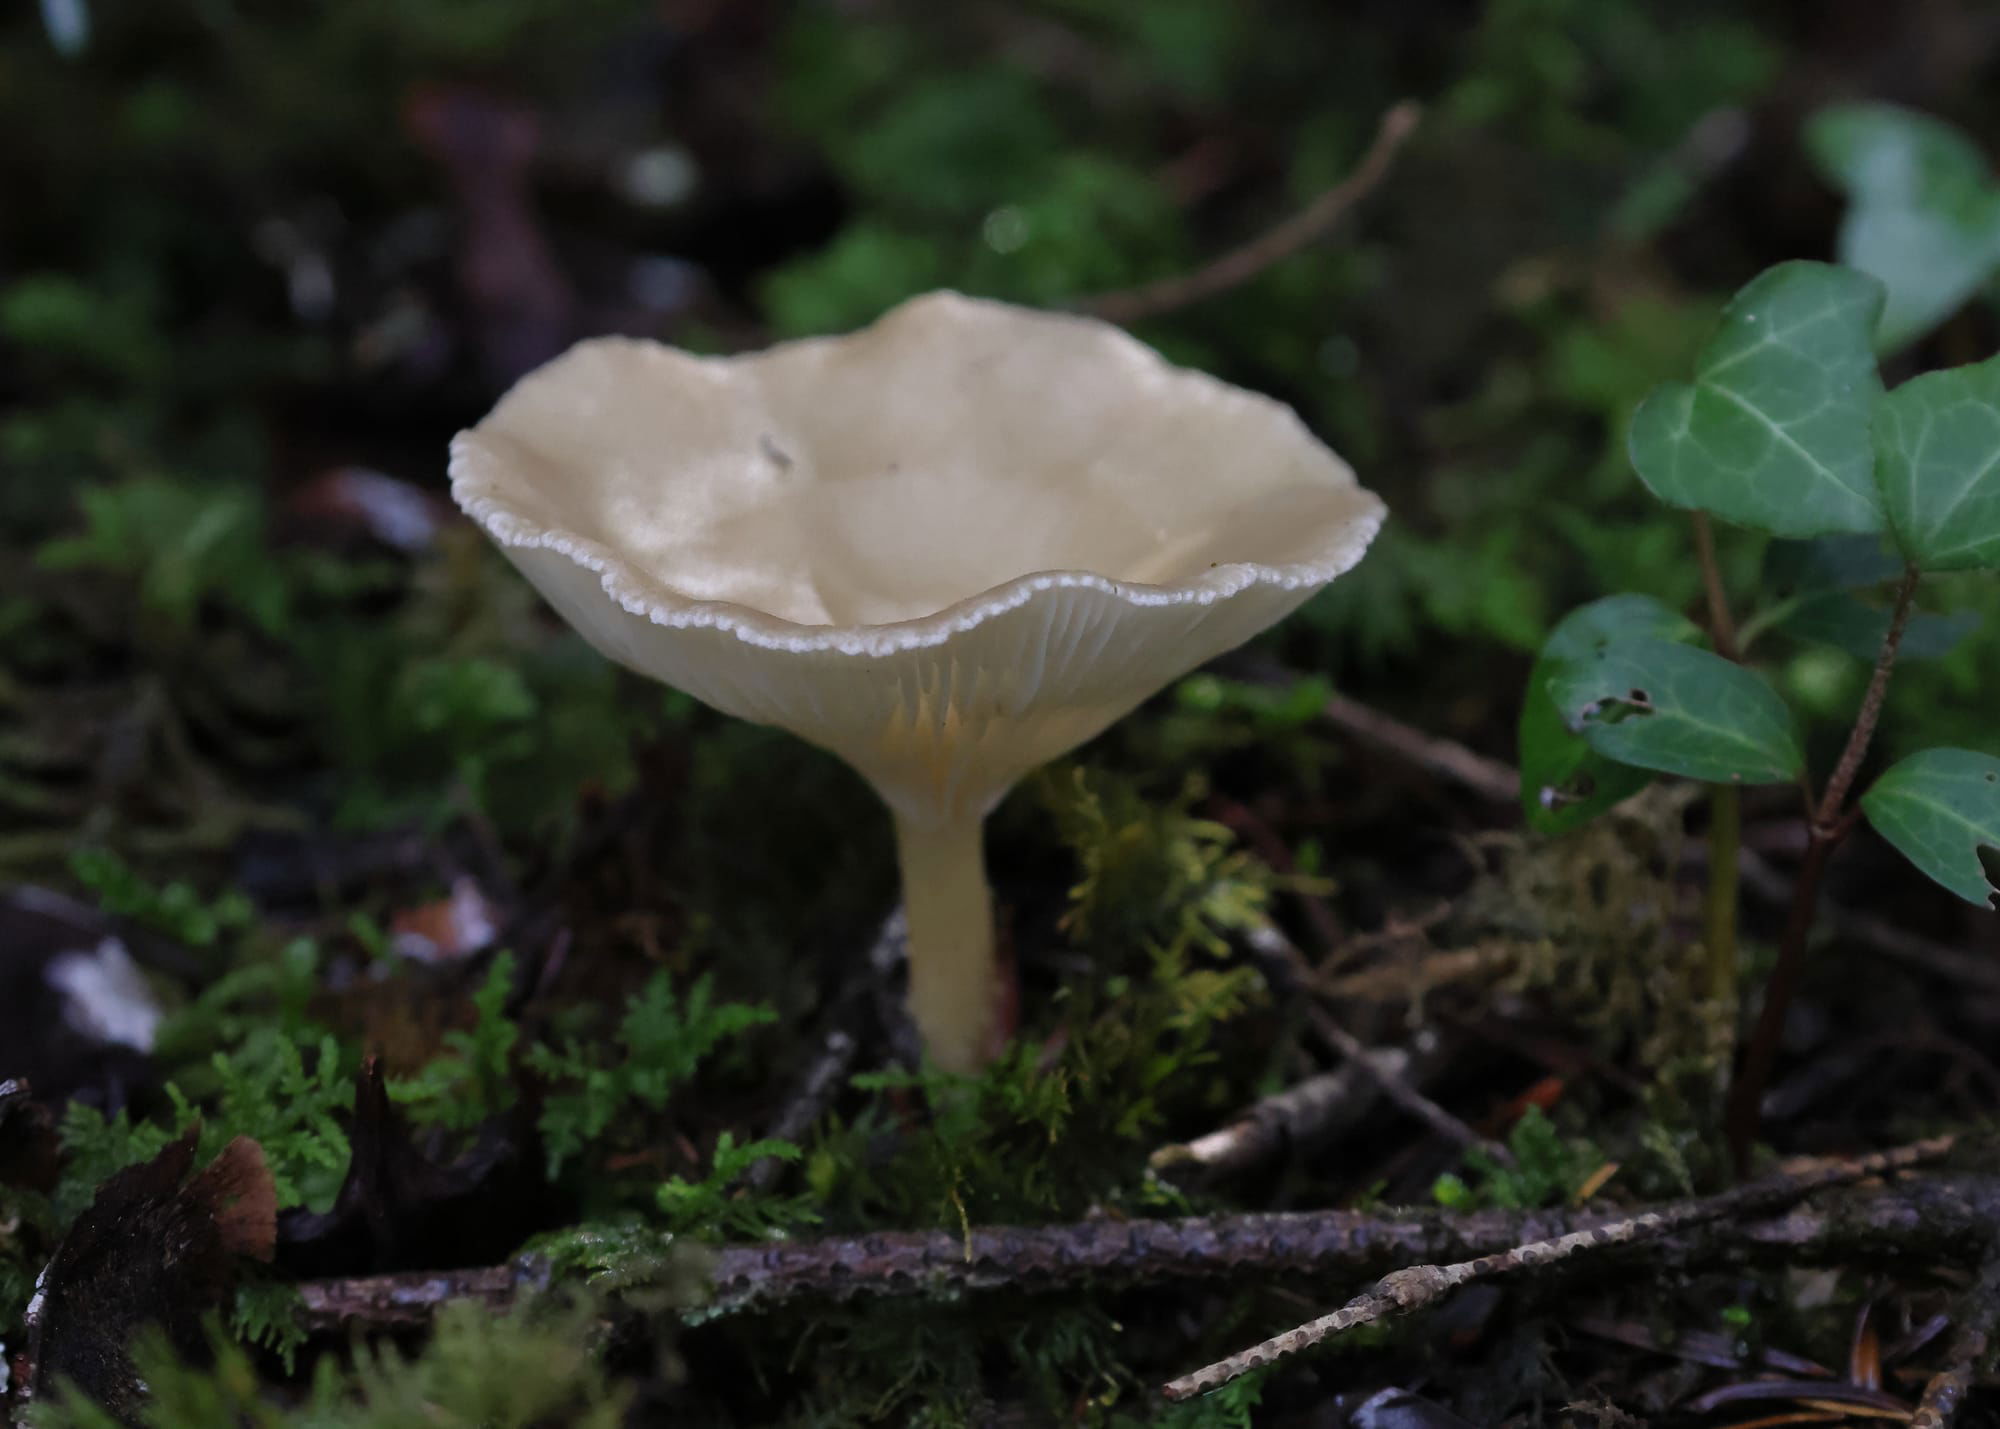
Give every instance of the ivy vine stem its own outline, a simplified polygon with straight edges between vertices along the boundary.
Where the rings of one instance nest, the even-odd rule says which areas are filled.
[[[1766,986],[1762,1008],[1731,1087],[1725,1115],[1725,1129],[1737,1175],[1746,1175],[1761,1120],[1761,1105],[1781,1040],[1785,1018],[1802,977],[1806,950],[1827,862],[1856,822],[1845,804],[1879,723],[1888,683],[1912,612],[1921,571],[1910,564],[1898,588],[1893,611],[1854,725],[1834,771],[1816,808],[1809,807],[1809,842],[1798,874],[1778,956]]]

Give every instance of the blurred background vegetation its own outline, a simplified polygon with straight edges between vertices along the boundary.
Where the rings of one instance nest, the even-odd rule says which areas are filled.
[[[1779,259],[1837,256],[1855,204],[1908,202],[1974,251],[1958,301],[1928,316],[1887,361],[1890,380],[2000,346],[1987,146],[2000,125],[2000,16],[1976,0],[967,0],[151,0],[43,0],[0,15],[0,877],[67,881],[199,950],[247,918],[234,895],[377,957],[395,911],[467,867],[501,900],[589,851],[592,823],[635,789],[653,864],[599,866],[588,900],[625,920],[610,934],[683,972],[706,965],[796,1020],[830,978],[759,977],[805,952],[852,957],[893,896],[886,823],[852,775],[788,738],[731,724],[608,668],[556,624],[443,498],[445,445],[521,373],[588,333],[628,331],[714,352],[853,327],[934,286],[1053,306],[1183,273],[1273,226],[1350,173],[1391,105],[1415,99],[1425,119],[1388,176],[1331,236],[1231,291],[1136,327],[1169,356],[1290,401],[1390,504],[1393,521],[1366,561],[1250,654],[1169,693],[1085,754],[1148,793],[1052,776],[994,829],[1002,894],[1046,923],[1074,870],[1049,852],[1048,813],[1093,879],[1105,829],[1165,828],[1134,881],[1196,907],[1247,878],[1185,814],[1194,798],[1278,791],[1301,872],[1339,876],[1341,910],[1362,927],[1428,882],[1463,811],[1406,777],[1365,778],[1310,719],[1333,687],[1503,759],[1540,638],[1576,602],[1630,588],[1691,609],[1700,586],[1685,522],[1645,498],[1624,455],[1624,422],[1649,387],[1685,372],[1728,293]],[[1940,602],[1985,618],[1948,657],[1899,672],[1887,752],[1938,742],[1999,751],[2000,603],[1977,581]],[[1866,677],[1863,661],[1796,630],[1773,672],[1834,743]],[[1126,1101],[1213,1114],[1279,1072],[1261,1060],[1211,1084],[1116,1083]],[[813,1188],[861,1223],[936,1219],[925,1191],[847,1188],[823,1150]],[[1908,135],[1905,116],[1829,138],[1812,117],[1853,102],[1889,103],[1952,127]],[[981,1202],[991,1215],[1080,1214],[1089,1194],[1043,1187]],[[1746,590],[1764,558],[1759,540],[1724,532],[1725,569]],[[1200,914],[1161,944],[1178,959],[1227,919]],[[391,841],[409,830],[447,851],[428,863]],[[190,988],[224,969],[196,956]]]
[[[1271,225],[1347,173],[1392,102],[1419,98],[1428,117],[1391,179],[1337,235],[1232,292],[1140,326],[1169,355],[1287,399],[1390,500],[1396,519],[1374,555],[1279,638],[1286,660],[1500,750],[1526,655],[1563,609],[1616,586],[1686,601],[1696,588],[1684,530],[1641,499],[1623,454],[1621,423],[1649,385],[1684,368],[1724,294],[1774,259],[1832,254],[1842,201],[1809,162],[1800,126],[1830,101],[1892,99],[1980,131],[1991,122],[1993,19],[1975,4],[1649,4],[1631,0],[1495,0],[1486,4],[1055,0],[1009,5],[481,0],[288,6],[208,0],[129,7],[55,0],[11,11],[0,34],[0,340],[0,542],[5,667],[0,853],[79,811],[31,690],[64,692],[114,653],[147,665],[168,708],[306,742],[339,773],[326,798],[361,826],[406,816],[447,778],[507,820],[546,817],[588,774],[623,781],[631,698],[563,639],[529,638],[526,601],[483,585],[480,555],[437,563],[461,598],[416,609],[393,598],[409,573],[363,558],[383,545],[458,547],[408,487],[438,491],[445,442],[519,373],[584,333],[621,329],[715,350],[862,324],[904,296],[936,285],[1050,305],[1180,272]],[[1994,622],[1899,703],[1896,742],[1992,743],[1971,691],[2000,655]],[[1803,645],[1785,675],[1810,708],[1844,708],[1862,672],[1852,662]],[[181,686],[220,609],[241,655],[207,707]],[[1956,355],[1989,350],[1992,314],[1978,302],[1926,341]],[[113,572],[129,583],[131,605],[75,599],[71,571]],[[1723,553],[1745,577],[1758,553],[1740,540]]]

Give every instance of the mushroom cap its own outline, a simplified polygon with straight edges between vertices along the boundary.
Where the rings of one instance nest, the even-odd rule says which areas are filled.
[[[787,728],[848,758],[911,818],[990,807],[1020,775],[1093,735],[1164,684],[1272,624],[1359,560],[1385,516],[1382,502],[1282,404],[1169,363],[1119,329],[1099,321],[941,293],[915,298],[853,335],[792,341],[746,357],[698,357],[649,340],[590,340],[524,378],[451,451],[452,494],[564,616],[605,655],[734,715]]]

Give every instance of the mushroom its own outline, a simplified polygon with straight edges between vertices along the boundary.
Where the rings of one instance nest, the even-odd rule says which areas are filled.
[[[786,729],[841,756],[873,785],[892,812],[909,934],[910,1007],[932,1061],[948,1071],[975,1071],[998,1051],[993,919],[982,849],[982,821],[1022,775],[1092,737],[1167,683],[1273,624],[1362,558],[1385,508],[1285,405],[1169,363],[1104,322],[938,292],[907,301],[864,330],[717,359],[623,337],[587,340],[523,379],[451,449],[452,494],[564,617],[604,655],[729,714]]]

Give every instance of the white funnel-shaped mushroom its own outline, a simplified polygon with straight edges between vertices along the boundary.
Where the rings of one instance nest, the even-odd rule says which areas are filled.
[[[894,815],[910,936],[912,1011],[933,1060],[950,1070],[976,1069],[996,1051],[992,914],[980,843],[983,818],[1022,775],[1094,735],[1168,682],[1271,625],[1362,558],[1385,509],[1284,405],[1169,364],[1121,331],[1101,322],[938,293],[908,301],[864,331],[718,360],[632,339],[589,340],[526,378],[451,449],[453,495],[573,626],[607,656],[735,716],[784,728],[843,757],[877,788]]]

